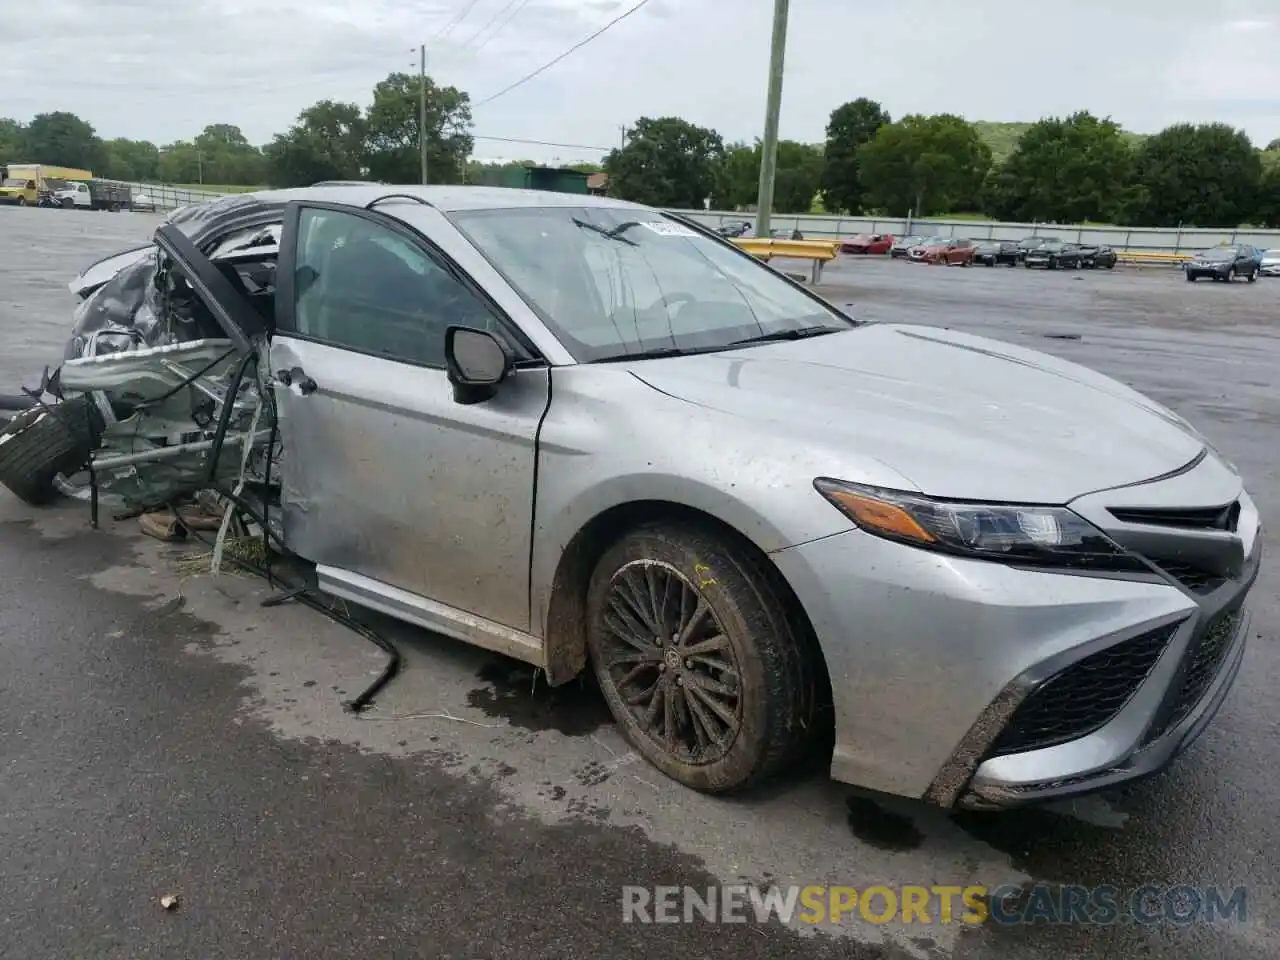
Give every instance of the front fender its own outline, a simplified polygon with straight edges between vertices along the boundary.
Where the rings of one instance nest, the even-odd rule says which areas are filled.
[[[623,506],[668,504],[701,513],[732,528],[767,553],[850,529],[852,524],[813,488],[814,477],[829,475],[836,466],[829,449],[799,441],[789,443],[758,423],[676,399],[652,388],[618,366],[580,365],[553,369],[552,401],[539,435],[537,483],[530,575],[530,628],[544,636],[562,559],[579,533],[600,516]]]

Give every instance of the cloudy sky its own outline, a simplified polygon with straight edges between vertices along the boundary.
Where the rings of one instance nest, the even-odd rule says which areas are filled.
[[[0,36],[0,114],[25,120],[38,111],[70,110],[89,120],[103,137],[145,138],[161,143],[193,136],[210,121],[238,124],[253,142],[264,142],[321,97],[367,103],[372,85],[393,70],[417,70],[416,44],[427,42],[429,72],[440,81],[459,86],[473,95],[477,156],[590,161],[620,140],[621,126],[640,116],[677,115],[718,129],[728,140],[753,138],[762,126],[773,0],[655,0],[531,82],[480,106],[480,102],[559,54],[634,4],[635,0],[167,0],[43,0],[4,17]],[[1172,122],[1222,120],[1243,128],[1260,144],[1280,136],[1280,0],[960,0],[914,3],[903,0],[792,0],[781,129],[784,138],[820,141],[830,110],[861,95],[880,100],[895,118],[908,112],[954,112],[972,119],[1026,121],[1083,108],[1111,116],[1133,131],[1152,132]],[[496,138],[519,138],[580,147],[520,145]]]

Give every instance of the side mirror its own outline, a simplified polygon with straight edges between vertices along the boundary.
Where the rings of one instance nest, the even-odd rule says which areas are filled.
[[[460,326],[449,326],[445,333],[445,355],[448,380],[452,386],[455,401],[462,404],[472,404],[485,401],[495,394],[497,386],[514,371],[514,357],[508,346],[495,334],[479,329]]]

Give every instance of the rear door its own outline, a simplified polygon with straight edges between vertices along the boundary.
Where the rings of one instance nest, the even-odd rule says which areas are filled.
[[[392,598],[395,588],[524,632],[529,626],[529,573],[537,429],[549,399],[549,375],[491,300],[434,245],[396,219],[360,208],[316,203],[291,204],[285,218],[276,291],[277,330],[270,348],[284,456],[282,483],[284,535],[293,550],[320,565],[360,576],[363,590]],[[452,323],[497,331],[526,363],[488,401],[466,405],[455,402],[445,369],[444,334]]]

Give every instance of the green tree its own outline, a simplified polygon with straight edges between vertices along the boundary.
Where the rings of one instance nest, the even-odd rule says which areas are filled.
[[[26,128],[25,146],[31,162],[91,169],[102,159],[101,144],[92,126],[71,112],[58,112],[37,114]]]
[[[1274,229],[1280,229],[1280,163],[1269,167],[1261,177],[1258,193],[1257,218],[1264,226]]]
[[[536,161],[529,159],[499,162],[470,159],[465,166],[465,183],[472,184],[495,184],[504,182],[504,176],[512,170],[530,167],[539,165]]]
[[[675,117],[653,118],[642,117],[634,123],[626,146],[611,151],[605,159],[605,171],[609,177],[611,195],[654,206],[687,209],[701,209],[716,187],[717,170],[723,159],[724,147],[721,136],[716,132]]]
[[[202,180],[202,158],[195,144],[189,141],[177,141],[160,148],[157,164],[157,180],[168,183],[195,184],[201,182],[214,182]]]
[[[820,183],[825,208],[831,212],[861,213],[864,205],[865,189],[859,170],[858,151],[874,137],[879,129],[891,122],[891,117],[878,102],[865,98],[860,98],[842,105],[832,112],[827,128]]]
[[[104,162],[99,175],[109,179],[132,181],[150,181],[158,178],[159,150],[156,145],[147,141],[137,141],[124,138],[117,138],[103,143]]]
[[[988,190],[988,210],[1002,219],[1023,221],[1076,222],[1121,222],[1135,199],[1133,188],[1134,157],[1121,128],[1109,119],[1100,119],[1085,111],[1064,118],[1046,118],[1028,127],[1007,159],[995,172]]]
[[[249,143],[238,126],[227,124],[210,124],[193,141],[198,152],[203,183],[258,186],[265,180],[265,162],[261,151]]]
[[[420,183],[419,122],[419,79],[406,73],[393,73],[375,86],[372,104],[367,115],[369,172],[373,179],[394,183]],[[466,163],[475,143],[470,133],[472,121],[469,95],[451,86],[443,88],[427,77],[426,84],[426,134],[429,181],[433,183],[457,183],[462,181]]]
[[[26,132],[25,127],[17,121],[9,118],[0,118],[0,164],[15,162],[23,162],[27,160]]]
[[[823,170],[824,155],[822,146],[787,140],[779,141],[774,189],[774,213],[809,213],[820,187]]]
[[[868,204],[893,215],[903,215],[910,211],[916,216],[929,216],[973,205],[981,195],[991,161],[991,152],[971,125],[956,115],[941,114],[932,116],[908,115],[898,122],[881,127],[871,141],[860,149],[857,157]]]
[[[1260,156],[1245,133],[1222,123],[1201,125],[1181,124],[1171,126],[1144,141],[1135,158],[1135,176],[1145,189],[1143,201],[1136,205],[1136,222],[1142,225],[1161,226],[1185,225],[1203,227],[1236,226],[1251,219],[1263,167]]]
[[[755,206],[758,196],[758,184],[760,160],[759,144],[752,146],[745,143],[738,142],[728,145],[724,150],[723,157],[715,172],[715,180],[711,198],[711,207],[716,210],[733,211]]]
[[[276,186],[302,186],[325,180],[364,179],[368,157],[367,142],[368,124],[358,104],[323,100],[304,110],[289,131],[277,135],[265,151],[267,181]]]

